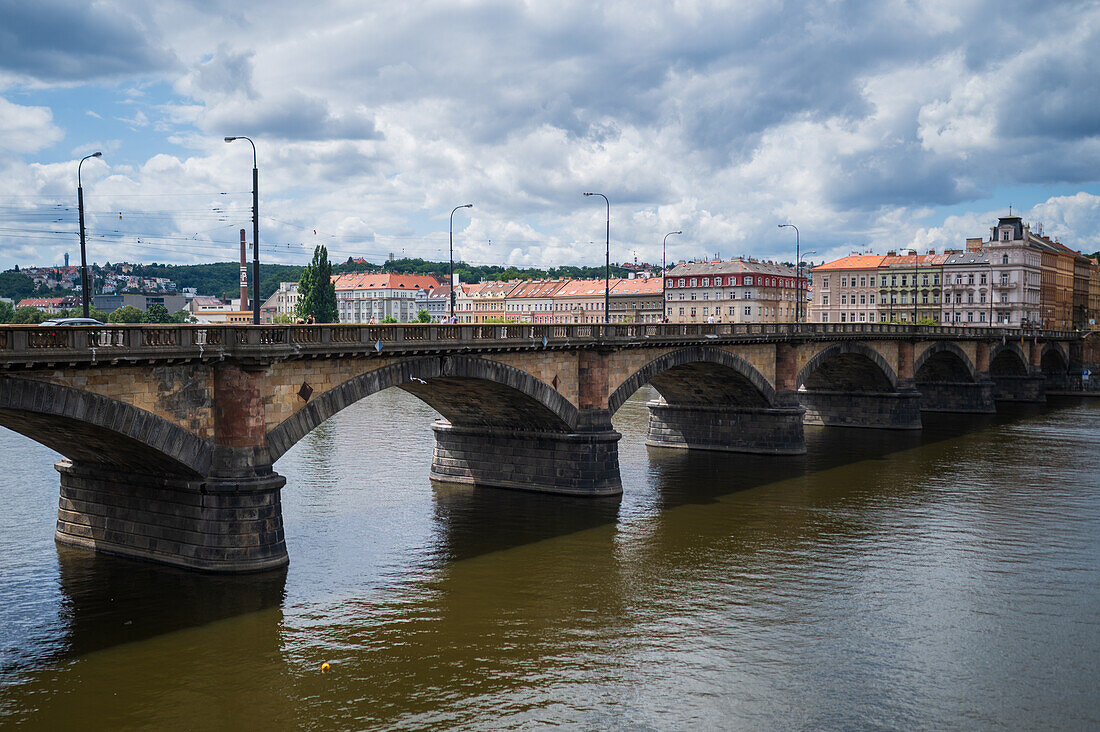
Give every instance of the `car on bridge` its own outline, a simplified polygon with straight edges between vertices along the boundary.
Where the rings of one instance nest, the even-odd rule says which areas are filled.
[[[73,317],[68,318],[54,318],[45,320],[40,323],[41,326],[74,326],[97,325],[103,325],[103,323],[93,318]]]

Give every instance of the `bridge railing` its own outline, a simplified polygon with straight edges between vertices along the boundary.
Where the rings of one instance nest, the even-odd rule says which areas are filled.
[[[1024,331],[1020,329],[953,326],[916,326],[892,323],[658,324],[630,323],[598,324],[483,324],[421,324],[361,325],[355,324],[279,325],[196,324],[137,325],[121,324],[69,327],[21,325],[0,325],[0,363],[103,359],[203,357],[212,353],[263,355],[384,351],[444,351],[459,345],[489,348],[575,347],[598,343],[626,346],[642,342],[678,343],[721,339],[748,340],[879,338],[1045,340],[1074,340],[1085,334],[1075,331]]]

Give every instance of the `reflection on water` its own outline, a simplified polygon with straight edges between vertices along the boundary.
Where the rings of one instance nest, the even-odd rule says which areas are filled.
[[[808,455],[781,458],[645,448],[646,393],[640,393],[617,414],[624,496],[592,500],[433,484],[428,479],[433,411],[405,393],[391,389],[345,411],[305,439],[276,466],[288,479],[284,508],[291,565],[285,573],[216,578],[58,547],[51,542],[58,490],[50,453],[14,434],[3,434],[0,443],[17,461],[4,493],[9,507],[0,524],[0,719],[43,727],[345,728],[649,728],[1086,727],[1100,724],[1095,702],[1100,631],[1100,404],[1072,401],[975,417],[927,415],[923,432],[807,428]]]

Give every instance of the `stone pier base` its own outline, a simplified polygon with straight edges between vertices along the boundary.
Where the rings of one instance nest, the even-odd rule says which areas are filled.
[[[798,405],[774,408],[742,408],[694,405],[689,406],[671,405],[662,400],[647,402],[650,416],[646,444],[656,447],[788,455],[806,453],[803,425],[804,408]]]
[[[1041,403],[1046,401],[1045,393],[1046,389],[1045,379],[1041,376],[998,376],[993,378],[994,384],[994,398],[998,401],[1018,402]]]
[[[430,477],[439,481],[552,493],[594,496],[622,494],[617,445],[621,435],[610,429],[595,432],[567,433],[510,431],[475,427],[457,427],[444,420],[438,420],[432,425],[436,437]]]
[[[916,384],[921,396],[920,410],[928,412],[971,413],[989,414],[995,413],[994,384],[990,381],[973,382],[923,382]]]
[[[805,423],[815,425],[891,429],[921,429],[922,425],[920,416],[921,396],[916,390],[881,393],[874,393],[816,390],[798,391],[798,401],[806,408]]]
[[[180,567],[217,572],[250,572],[285,566],[288,562],[282,522],[280,491],[286,479],[276,474],[237,480],[220,478],[192,479],[119,472],[107,466],[77,465],[66,459],[55,463],[61,482],[56,538],[57,542],[127,557],[149,560]]]

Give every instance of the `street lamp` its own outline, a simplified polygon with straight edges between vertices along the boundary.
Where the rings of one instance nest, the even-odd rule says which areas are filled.
[[[252,146],[254,155],[253,178],[253,251],[254,255],[253,272],[253,324],[257,326],[260,322],[260,299],[259,286],[260,282],[259,261],[258,214],[258,174],[256,148],[254,143],[248,136],[227,136],[223,139],[227,144],[240,139],[247,140]],[[242,302],[242,309],[245,304]]]
[[[667,267],[666,260],[666,247],[668,235],[681,235],[682,231],[667,232],[662,243],[662,322],[667,321],[666,313],[667,309],[666,286],[666,271]]]
[[[450,216],[449,237],[450,245],[449,268],[450,306],[450,319],[453,324],[455,318],[455,304],[456,298],[454,286],[453,265],[453,216],[456,211],[463,208],[472,208],[473,204],[463,204],[452,209]]]
[[[582,195],[586,197],[593,196],[600,196],[604,198],[607,209],[606,222],[606,227],[605,280],[605,324],[610,324],[609,276],[609,228],[610,210],[609,201],[605,195],[601,193],[586,192]]]
[[[818,252],[815,250],[811,250],[799,256],[799,260],[796,264],[796,271],[798,287],[796,307],[796,316],[800,303],[804,311],[805,299],[805,295],[801,292],[802,276],[802,270],[803,260],[810,255],[814,255]]]
[[[101,157],[102,153],[97,151],[81,159],[78,165],[78,198],[79,226],[81,257],[82,304],[83,317],[90,318],[89,311],[90,291],[86,257],[85,226],[83,200],[83,193],[81,181],[81,169],[83,162],[92,157]]]
[[[797,226],[787,223],[789,224],[779,224],[777,228],[793,228],[796,233],[796,277],[798,276],[799,272],[797,265],[800,260],[800,252],[799,231]],[[796,322],[801,322],[801,282],[800,279],[797,283],[799,294],[800,292],[799,300],[796,300]]]

